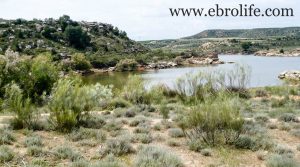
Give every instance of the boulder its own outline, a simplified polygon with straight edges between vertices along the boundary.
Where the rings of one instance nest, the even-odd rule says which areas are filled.
[[[168,62],[162,61],[160,62],[147,64],[149,65],[145,68],[150,69],[162,69],[167,68],[174,67],[178,66],[178,64],[174,62]]]
[[[285,71],[279,74],[278,78],[283,79],[293,80],[300,81],[300,71],[296,70],[292,70],[290,71]]]

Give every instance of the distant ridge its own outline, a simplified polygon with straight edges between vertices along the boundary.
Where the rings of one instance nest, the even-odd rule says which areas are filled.
[[[211,38],[260,38],[282,36],[300,36],[300,27],[287,27],[283,28],[265,28],[245,29],[232,29],[228,30],[224,29],[216,29],[206,30],[194,35],[187,37],[182,38],[185,39],[192,39]]]

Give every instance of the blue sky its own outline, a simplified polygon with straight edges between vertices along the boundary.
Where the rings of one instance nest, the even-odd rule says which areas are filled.
[[[98,21],[112,24],[122,30],[125,30],[130,38],[137,40],[164,39],[170,39],[193,35],[205,29],[227,29],[250,28],[279,27],[300,26],[300,0],[225,0],[197,0],[0,0],[0,17],[7,19],[23,18],[28,19],[36,18],[40,19],[52,17],[57,18],[63,14],[67,14],[74,20]],[[294,17],[277,17],[267,18],[239,17],[235,18],[231,17],[212,18],[196,17],[170,17],[169,8],[179,8],[183,7],[206,8],[213,7],[216,3],[223,7],[235,7],[239,4],[255,4],[256,7],[263,9],[267,8],[286,7],[294,9]]]

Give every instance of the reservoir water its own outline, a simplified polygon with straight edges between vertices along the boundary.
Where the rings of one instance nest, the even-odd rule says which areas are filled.
[[[251,70],[251,75],[250,80],[249,87],[257,87],[278,85],[282,83],[278,78],[278,75],[282,72],[286,70],[300,70],[300,57],[266,57],[250,55],[219,55],[220,60],[227,62],[235,62],[211,66],[203,66],[183,67],[164,69],[144,71],[145,72],[118,72],[102,74],[94,74],[84,77],[84,81],[87,83],[92,83],[99,82],[106,85],[111,84],[117,88],[121,88],[125,84],[127,79],[129,75],[134,74],[141,75],[141,77],[145,79],[146,86],[151,86],[157,84],[164,84],[172,87],[177,78],[183,76],[188,73],[196,73],[200,71],[222,70],[223,71],[230,70],[234,68],[234,64],[237,63],[249,66]]]

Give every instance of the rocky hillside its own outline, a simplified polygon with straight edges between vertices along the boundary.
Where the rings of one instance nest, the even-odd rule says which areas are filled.
[[[288,37],[292,36],[296,36],[299,37],[300,35],[300,27],[288,27],[286,28],[267,28],[247,29],[240,29],[226,30],[220,29],[210,30],[206,30],[192,36],[186,37],[184,38],[187,39],[192,39],[211,38],[260,38],[273,37],[280,36],[280,37],[284,36]]]
[[[71,20],[70,17],[65,15],[58,19],[32,20],[16,19],[18,20],[8,20],[0,19],[0,54],[4,54],[7,49],[9,48],[22,54],[33,55],[37,54],[41,52],[48,51],[55,55],[63,57],[76,52],[81,52],[87,55],[99,55],[99,56],[107,54],[125,54],[138,53],[148,51],[145,47],[128,38],[126,32],[120,30],[116,27],[109,24],[94,22],[88,22],[82,21],[80,22]]]

